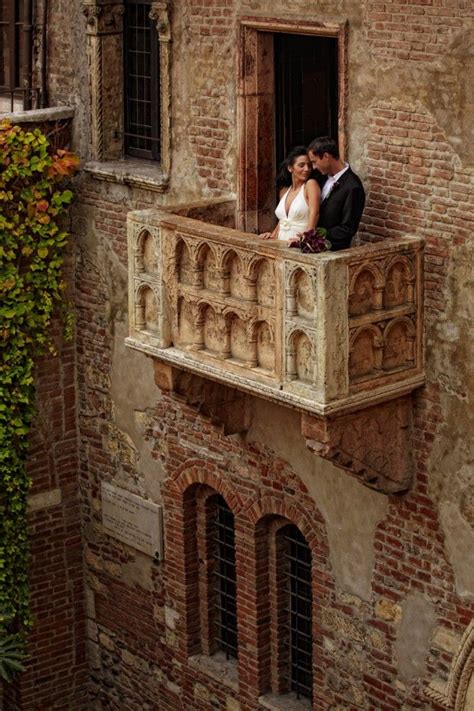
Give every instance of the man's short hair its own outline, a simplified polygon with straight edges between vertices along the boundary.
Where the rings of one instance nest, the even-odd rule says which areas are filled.
[[[315,139],[310,143],[307,150],[312,152],[319,157],[321,157],[326,153],[327,153],[336,159],[339,159],[339,149],[337,144],[335,140],[328,136],[323,136]]]

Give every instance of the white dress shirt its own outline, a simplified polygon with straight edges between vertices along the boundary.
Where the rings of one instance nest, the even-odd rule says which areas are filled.
[[[345,163],[343,169],[334,175],[328,177],[322,189],[321,194],[321,201],[325,200],[328,196],[332,190],[334,185],[349,168],[349,164]]]

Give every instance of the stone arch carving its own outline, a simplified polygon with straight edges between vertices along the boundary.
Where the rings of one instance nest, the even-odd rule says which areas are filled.
[[[224,254],[222,265],[223,264],[223,271],[228,274],[229,283],[229,292],[231,296],[241,299],[247,296],[244,280],[244,267],[240,255],[235,250],[231,249]]]
[[[177,338],[179,344],[185,347],[196,343],[196,340],[202,341],[202,337],[197,339],[198,331],[193,306],[182,297],[178,299],[178,331]]]
[[[261,305],[270,307],[274,306],[275,300],[275,279],[273,263],[264,258],[259,258],[252,263],[250,271],[250,281],[256,285],[256,294],[257,302]]]
[[[302,329],[294,329],[291,333],[288,339],[287,352],[287,375],[289,379],[296,380],[307,383],[313,383],[314,379],[315,361],[315,357],[312,340]]]
[[[413,267],[408,258],[401,256],[395,256],[389,263],[386,269],[386,273],[383,303],[384,309],[393,308],[408,303],[413,303],[414,299],[414,287],[415,277]]]
[[[177,240],[175,252],[176,264],[176,269],[179,283],[193,285],[193,261],[190,247],[184,239],[181,238]]]
[[[136,272],[144,272],[148,274],[152,274],[158,272],[158,259],[156,242],[154,236],[146,229],[139,233],[136,243]]]
[[[383,276],[379,269],[373,264],[364,264],[354,271],[350,281],[349,296],[349,315],[354,316],[361,315],[368,312],[382,308],[382,295],[384,284]]]
[[[226,316],[226,328],[229,334],[230,346],[230,353],[231,357],[236,359],[245,363],[252,359],[251,356],[246,322],[239,317],[235,312],[229,312]]]
[[[240,514],[243,508],[243,504],[239,494],[219,472],[213,468],[209,470],[209,460],[192,459],[184,463],[172,476],[165,479],[163,483],[162,488],[166,490],[168,494],[173,495],[172,489],[178,492],[181,497],[184,496],[191,486],[199,484],[207,486],[213,489],[223,497],[229,507],[235,515]]]
[[[291,277],[291,284],[294,290],[295,298],[295,311],[298,316],[310,320],[314,318],[315,314],[315,299],[312,279],[308,273],[303,269],[299,268],[294,271]]]
[[[414,348],[415,338],[416,334],[413,322],[407,317],[395,319],[389,322],[384,333],[383,364],[384,370],[388,370],[413,365],[415,357]]]
[[[211,305],[202,301],[199,305],[199,319],[202,324],[203,346],[205,350],[223,357],[229,357],[230,351],[228,341],[228,333],[223,316]]]
[[[220,283],[218,278],[217,265],[217,261],[215,252],[209,244],[205,243],[198,248],[196,263],[198,270],[202,272],[202,284],[203,288],[213,291],[219,291],[220,287]]]
[[[355,331],[350,341],[349,356],[349,375],[352,380],[381,370],[382,366],[383,348],[383,338],[380,329],[374,325],[368,325],[361,327]]]
[[[453,660],[445,692],[443,693],[430,689],[425,689],[425,695],[443,707],[455,711],[469,711],[473,708],[474,696],[474,620],[472,620],[466,629],[461,640],[458,650]]]
[[[273,330],[269,323],[263,320],[253,323],[253,329],[256,346],[256,363],[259,367],[273,373],[275,369],[275,347]]]
[[[136,305],[136,315],[135,313],[136,328],[139,330],[157,334],[159,331],[159,298],[153,289],[147,285],[141,285],[137,292],[135,301]]]

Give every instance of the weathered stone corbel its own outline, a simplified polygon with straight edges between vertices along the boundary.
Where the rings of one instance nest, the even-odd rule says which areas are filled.
[[[156,2],[152,2],[149,14],[149,17],[156,22],[156,27],[160,42],[171,42],[170,18],[169,20],[170,8],[169,3],[158,1]]]
[[[320,418],[304,413],[302,415],[302,433],[310,450],[350,473],[367,486],[384,493],[395,493],[407,490],[411,484],[413,472],[412,455],[412,401],[409,395],[379,405],[375,405],[343,415]]]
[[[188,405],[195,407],[200,413],[209,418],[213,424],[223,427],[224,434],[229,435],[245,432],[249,429],[251,422],[251,397],[236,389],[208,380],[153,359],[155,379],[156,385],[165,392],[172,393],[184,399]]]

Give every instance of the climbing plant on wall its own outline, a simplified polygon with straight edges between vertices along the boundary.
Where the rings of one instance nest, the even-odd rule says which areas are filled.
[[[26,519],[27,492],[30,484],[25,465],[28,446],[28,436],[35,410],[34,367],[37,357],[53,349],[50,332],[53,315],[58,307],[64,307],[65,284],[63,280],[62,269],[68,234],[63,228],[63,217],[73,196],[72,192],[64,187],[64,180],[74,172],[79,160],[70,152],[62,150],[53,153],[46,137],[39,129],[27,130],[3,121],[0,125],[0,636],[23,629],[30,624],[28,597],[28,541]],[[70,312],[65,309],[66,336],[72,329]]]

